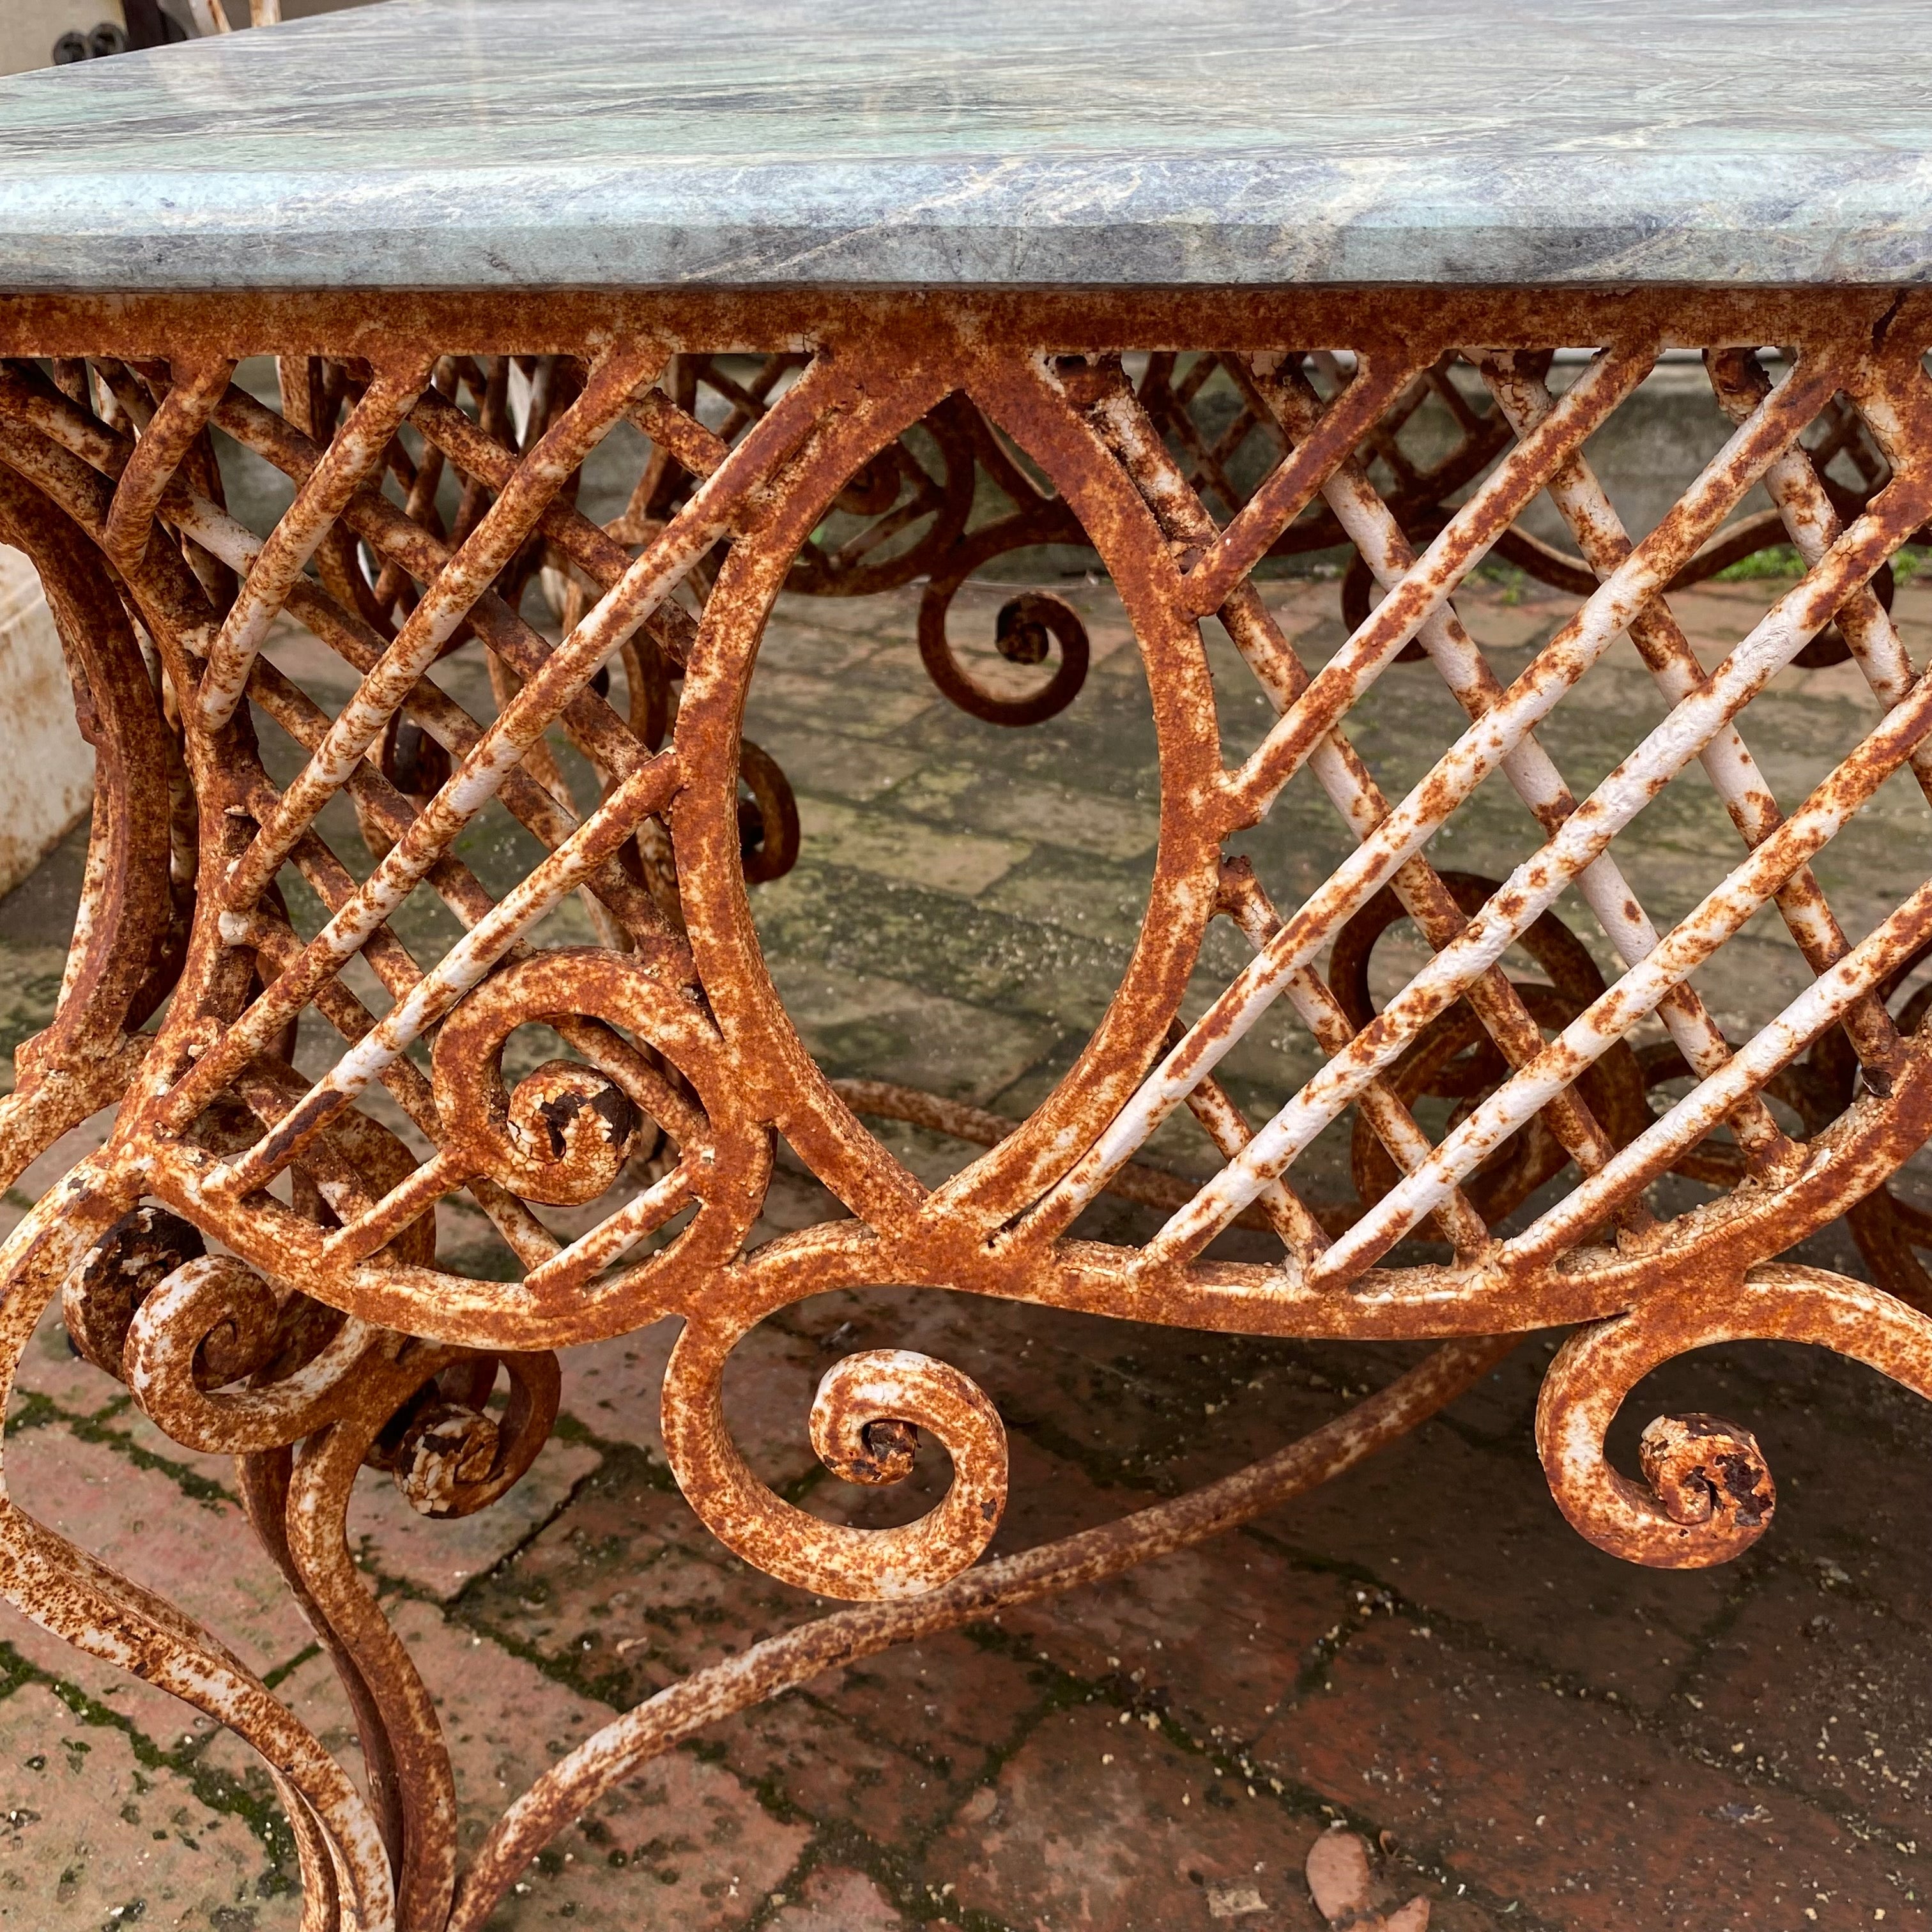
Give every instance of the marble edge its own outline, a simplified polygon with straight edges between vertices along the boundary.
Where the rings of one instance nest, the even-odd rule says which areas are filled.
[[[737,165],[677,161],[540,166],[416,167],[14,174],[0,178],[0,286],[57,292],[280,288],[874,286],[1732,284],[1899,286],[1932,280],[1932,156],[1864,156],[1857,167],[1688,170],[1678,158],[1636,157],[1610,171],[1593,157],[1555,157],[1535,178],[1445,158],[1255,158],[1220,165],[1188,157],[1082,158],[1052,164],[984,155],[938,164]]]

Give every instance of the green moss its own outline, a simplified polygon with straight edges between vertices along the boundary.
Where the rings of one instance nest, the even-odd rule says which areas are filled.
[[[1772,546],[1743,559],[1717,573],[1715,581],[1730,582],[1800,578],[1805,574],[1806,566],[1795,546],[1787,544]],[[1927,552],[1922,547],[1908,546],[1895,554],[1891,562],[1895,581],[1901,585],[1910,581],[1924,562]]]

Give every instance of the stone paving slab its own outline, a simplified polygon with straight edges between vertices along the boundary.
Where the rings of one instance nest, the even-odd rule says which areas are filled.
[[[298,1900],[278,1884],[260,1844],[241,1819],[208,1807],[178,1769],[142,1761],[127,1732],[81,1721],[44,1685],[29,1682],[0,1702],[0,1925],[24,1932],[142,1924],[197,1932],[292,1932],[300,1916]]]

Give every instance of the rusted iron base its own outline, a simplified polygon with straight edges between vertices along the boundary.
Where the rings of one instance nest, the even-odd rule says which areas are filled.
[[[1604,1461],[1604,1432],[1639,1378],[1688,1348],[1754,1336],[1828,1346],[1932,1395],[1923,1219],[1886,1185],[1932,1131],[1932,1071],[1912,976],[1932,944],[1932,888],[1913,878],[1870,932],[1844,932],[1809,864],[1894,772],[1932,797],[1932,704],[1886,614],[1886,562],[1932,514],[1931,310],[1922,296],[1339,291],[1263,296],[13,298],[1,308],[0,536],[33,558],[65,641],[100,787],[84,901],[58,1010],[0,1108],[0,1168],[8,1180],[69,1126],[115,1105],[114,1128],[0,1249],[5,1377],[56,1293],[73,1340],[179,1443],[236,1455],[252,1522],[334,1660],[362,1726],[366,1790],[210,1634],[14,1508],[0,1514],[0,1589],[40,1623],[220,1718],[263,1753],[296,1832],[314,1927],[475,1928],[549,1835],[643,1762],[710,1720],[853,1658],[1178,1548],[1328,1478],[1452,1399],[1531,1328],[1580,1324],[1546,1374],[1538,1441],[1558,1504],[1602,1547],[1654,1564],[1718,1562],[1763,1533],[1772,1481],[1748,1431],[1706,1416],[1661,1419],[1644,1434],[1640,1481]],[[798,815],[782,770],[740,730],[763,627],[781,589],[844,596],[922,582],[921,654],[940,690],[979,716],[1020,727],[1072,701],[1088,647],[1070,607],[1035,592],[1001,612],[999,656],[1035,681],[988,682],[946,625],[952,592],[1003,551],[1043,542],[1089,545],[1131,619],[1150,689],[1162,778],[1160,845],[1141,934],[1107,1013],[1055,1090],[1022,1122],[820,1069],[785,1013],[760,955],[748,893],[796,856]],[[432,1517],[485,1508],[530,1468],[557,1410],[556,1350],[671,1316],[683,1322],[663,1389],[666,1454],[697,1514],[748,1562],[854,1607],[771,1639],[622,1716],[549,1771],[458,1873],[450,1767],[430,1698],[348,1556],[350,1486],[372,1463]],[[952,1484],[927,1516],[884,1531],[822,1522],[763,1485],[730,1440],[719,1393],[731,1350],[767,1314],[829,1288],[943,1288],[1227,1333],[1438,1340],[1433,1356],[1334,1423],[1236,1476],[1099,1531],[982,1565],[1008,1486],[1000,1417],[956,1368],[905,1351],[869,1351],[833,1365],[808,1420],[821,1460],[851,1482],[902,1480],[921,1430],[950,1450]],[[1737,433],[1657,527],[1634,543],[1585,462],[1582,446],[1669,348],[1698,350]],[[1804,800],[1776,801],[1748,747],[1750,700],[1786,664],[1853,659],[1880,718]],[[1618,866],[1642,808],[1696,762],[1737,830],[1691,912],[1660,931]],[[1628,635],[1669,712],[1580,802],[1534,734],[1594,662]],[[1352,708],[1391,662],[1422,656],[1470,722],[1406,796],[1386,796],[1348,737]],[[1455,616],[1456,588],[1492,552],[1572,592],[1576,610],[1506,688]],[[1698,663],[1666,595],[1775,538],[1807,566],[1720,665]],[[1227,849],[1291,784],[1320,790],[1358,844],[1299,906]],[[1768,905],[1810,975],[1804,992],[1727,1039],[1691,976]],[[1347,546],[1345,645],[1306,666],[1254,584],[1267,558]],[[1215,1067],[1284,1003],[1320,1048],[1322,1070],[1265,1124],[1246,1119]],[[1514,788],[1536,830],[1502,880],[1436,869],[1429,843],[1483,783]],[[1245,759],[1226,763],[1203,621],[1231,639],[1276,721]],[[750,1248],[779,1136],[849,1214]],[[518,1280],[479,1281],[438,1265],[434,1209],[465,1190],[517,1260]],[[500,898],[457,855],[457,836],[494,799],[548,853]],[[621,418],[649,442],[628,508],[600,524],[577,506],[585,458]],[[284,472],[295,500],[272,529],[248,530],[224,505],[218,439]],[[906,1119],[986,1150],[934,1189],[892,1158],[865,1120]],[[261,652],[279,625],[300,627],[354,671],[350,700],[324,705]],[[1212,920],[1232,921],[1254,958],[1191,1025],[1179,1009]],[[1345,1114],[1354,1123],[1354,1202],[1304,1199],[1295,1160]],[[1846,1214],[1880,1286],[1778,1260]],[[1213,1177],[1185,1181],[1134,1157],[1184,1108],[1214,1150]],[[1166,1214],[1141,1246],[1082,1238],[1080,1215],[1105,1190]],[[453,910],[465,935],[439,958],[414,957],[392,920],[418,892]],[[1405,917],[1432,956],[1378,1012],[1370,956]],[[472,716],[436,680],[439,659],[465,647],[488,656],[495,712]],[[506,1040],[542,1021],[568,1051],[511,1082]],[[541,922],[574,892],[597,944],[548,945]],[[278,785],[256,747],[266,716],[308,755]],[[1211,1244],[1237,1222],[1279,1244],[1270,1262],[1219,1260]],[[346,793],[366,851],[333,850],[317,814]],[[341,1042],[320,1072],[294,1064],[305,1015]],[[236,382],[251,355],[280,358],[273,405]],[[1566,552],[1520,525],[1540,495],[1570,536]],[[1709,1198],[1669,1215],[1651,1184],[1674,1172]],[[1594,953],[1551,908],[1571,888],[1595,922]],[[588,760],[597,795],[574,796],[556,743]],[[298,930],[284,888],[299,880],[326,922]],[[584,1210],[566,1239],[541,1210]]]

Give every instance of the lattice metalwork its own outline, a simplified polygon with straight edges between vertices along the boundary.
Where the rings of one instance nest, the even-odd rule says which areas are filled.
[[[80,1119],[114,1104],[116,1126],[0,1250],[8,1369],[56,1294],[76,1342],[179,1443],[237,1455],[252,1520],[343,1674],[374,1776],[364,1790],[213,1636],[10,1506],[0,1525],[0,1587],[32,1616],[220,1718],[262,1750],[296,1828],[315,1925],[476,1928],[548,1835],[644,1761],[710,1719],[844,1660],[1210,1534],[1337,1471],[1450,1400],[1531,1328],[1579,1323],[1548,1370],[1538,1438],[1557,1501],[1583,1534],[1639,1562],[1701,1565],[1735,1555],[1769,1522],[1772,1480],[1747,1430],[1702,1416],[1653,1424],[1638,1481],[1606,1463],[1604,1435],[1628,1390],[1660,1360],[1715,1340],[1772,1336],[1832,1346],[1932,1394],[1926,1220],[1886,1186],[1932,1130],[1918,964],[1932,948],[1920,845],[1875,922],[1834,910],[1812,863],[1889,781],[1932,794],[1932,702],[1874,586],[1932,512],[1929,312],[1875,304],[1381,296],[1256,302],[1232,348],[1175,355],[1227,320],[1177,302],[470,302],[17,304],[0,374],[0,534],[34,559],[66,643],[100,780],[86,898],[59,1010],[0,1110],[8,1178]],[[947,627],[953,593],[1004,553],[1060,542],[1090,547],[1131,620],[1150,694],[1162,782],[1159,846],[1138,943],[1084,1050],[1024,1122],[819,1066],[760,955],[752,895],[798,855],[799,816],[782,770],[742,735],[747,692],[774,598],[921,584],[920,652],[942,691],[984,718],[1023,725],[1075,700],[1089,645],[1070,604],[1037,590],[1008,600],[996,643],[1033,684],[988,686]],[[529,1469],[557,1410],[556,1349],[670,1316],[683,1319],[663,1389],[665,1450],[691,1506],[746,1561],[854,1608],[782,1634],[652,1698],[555,1765],[458,1872],[449,1766],[428,1695],[348,1556],[349,1486],[373,1462],[430,1516],[487,1507]],[[950,1450],[952,1483],[926,1516],[886,1530],[823,1520],[767,1488],[730,1439],[720,1391],[732,1349],[770,1312],[825,1289],[884,1282],[953,1289],[1206,1330],[1442,1343],[1343,1419],[1224,1481],[1072,1540],[983,1564],[1009,1480],[1000,1417],[957,1368],[902,1350],[836,1362],[804,1423],[826,1466],[857,1484],[901,1480],[922,1431]],[[1735,433],[1654,528],[1632,538],[1582,452],[1670,345],[1696,349]],[[1849,657],[1872,694],[1864,734],[1832,747],[1808,795],[1777,799],[1750,747],[1753,700],[1804,652]],[[1540,570],[1573,606],[1507,682],[1456,615],[1458,589],[1495,554]],[[1615,648],[1634,650],[1658,700],[1574,790],[1538,734]],[[1700,662],[1669,592],[1774,538],[1804,562],[1717,663]],[[1627,863],[1660,800],[1708,788],[1732,829],[1675,916],[1645,906]],[[1366,698],[1392,676],[1445,688],[1460,718],[1420,778],[1396,786],[1351,740]],[[1304,662],[1256,574],[1270,556],[1347,547],[1345,641]],[[1296,897],[1234,848],[1293,788],[1326,799],[1353,850]],[[1319,1065],[1268,1118],[1250,1118],[1216,1071],[1247,1035],[1292,1015]],[[1777,921],[1800,984],[1721,1024],[1707,975],[1750,922]],[[779,1136],[848,1212],[750,1248]],[[494,1226],[516,1278],[482,1280],[438,1262],[435,1209],[461,1193]],[[1448,865],[1442,844],[1478,796],[1520,802],[1505,876]],[[601,524],[578,506],[586,459],[624,421],[647,451],[627,505]],[[270,528],[228,511],[215,451],[225,439],[285,476],[292,500]],[[912,1121],[985,1150],[930,1187],[890,1154],[867,1120]],[[463,855],[486,814],[514,821],[538,856],[496,893]],[[1878,1286],[1777,1259],[1848,1211]],[[1182,1000],[1220,919],[1252,955],[1191,1021]],[[1191,1115],[1212,1155],[1204,1180],[1139,1158],[1165,1122]],[[325,703],[265,646],[296,634],[340,668],[353,694]],[[1138,1242],[1095,1238],[1080,1217],[1109,1190],[1165,1217]],[[1304,1157],[1330,1130],[1349,1135],[1353,1200],[1312,1192]],[[1222,728],[1258,688],[1272,722],[1232,754]],[[506,1042],[541,1022],[561,1050],[506,1072]],[[490,705],[465,709],[442,666],[486,664]],[[1212,1244],[1235,1223],[1270,1238],[1267,1258],[1223,1259]],[[237,382],[239,358],[280,356],[274,400]],[[1540,496],[1569,532],[1568,553],[1520,527]],[[1403,920],[1420,936],[1413,970],[1377,944]],[[262,753],[270,728],[299,752],[278,781]]]

